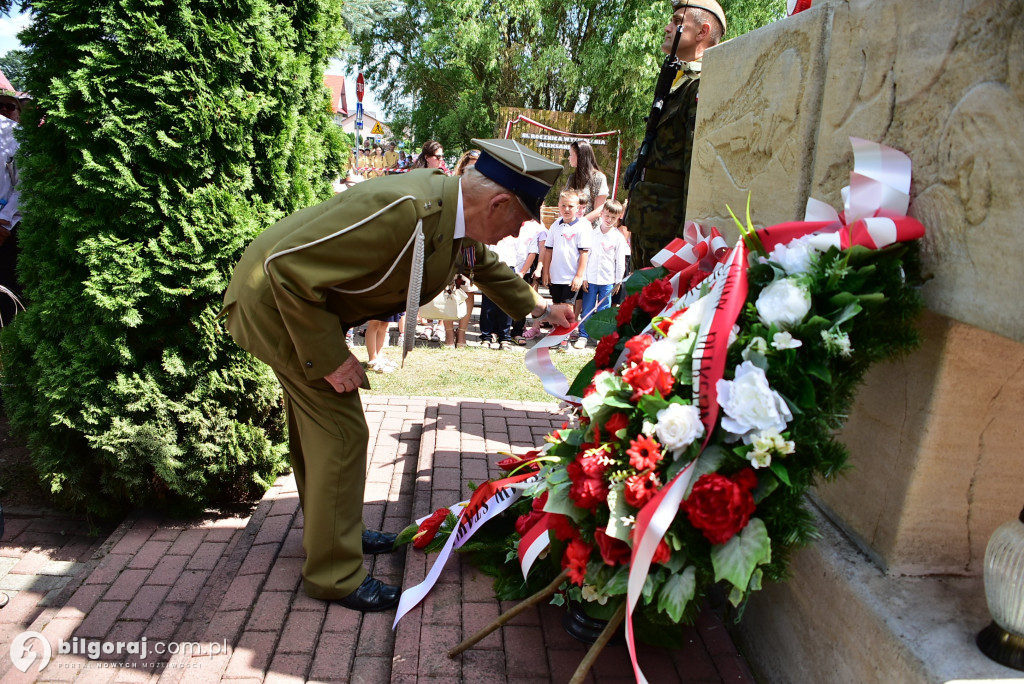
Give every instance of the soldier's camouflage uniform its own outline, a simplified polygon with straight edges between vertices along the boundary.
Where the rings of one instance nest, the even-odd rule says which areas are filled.
[[[651,143],[646,167],[635,180],[630,196],[627,220],[631,235],[633,268],[650,267],[650,259],[674,238],[682,235],[685,216],[690,164],[693,143],[701,65],[699,61],[684,64],[674,80]]]

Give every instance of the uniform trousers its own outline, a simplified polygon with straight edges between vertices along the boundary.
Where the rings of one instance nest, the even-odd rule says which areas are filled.
[[[290,455],[304,518],[303,542],[306,558],[302,571],[304,590],[310,597],[326,600],[343,598],[357,589],[367,574],[363,565],[362,534],[364,527],[362,519],[368,439],[369,435],[358,392],[338,393],[323,378],[308,382],[300,371],[292,372],[274,369],[283,389],[288,420]]]

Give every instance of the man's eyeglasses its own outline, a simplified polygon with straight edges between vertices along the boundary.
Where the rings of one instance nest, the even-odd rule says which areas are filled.
[[[20,109],[17,104],[4,102],[0,102],[0,111],[12,112]]]

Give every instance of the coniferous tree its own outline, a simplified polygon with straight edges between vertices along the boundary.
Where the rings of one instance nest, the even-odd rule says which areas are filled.
[[[4,405],[16,430],[26,436],[38,471],[59,501],[104,515],[134,504],[191,509],[260,493],[284,466],[282,409],[272,372],[236,346],[215,321],[230,273],[244,247],[277,217],[330,196],[331,183],[348,155],[342,134],[332,123],[322,73],[342,34],[339,0],[221,2],[217,0],[34,0],[33,24],[20,36],[28,49],[27,87],[37,103],[23,120],[20,166],[23,214],[19,271],[29,305],[3,335]]]

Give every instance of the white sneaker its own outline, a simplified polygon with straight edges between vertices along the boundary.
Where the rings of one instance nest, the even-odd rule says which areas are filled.
[[[582,337],[578,337],[573,344],[575,349],[585,349],[587,345],[588,338]]]

